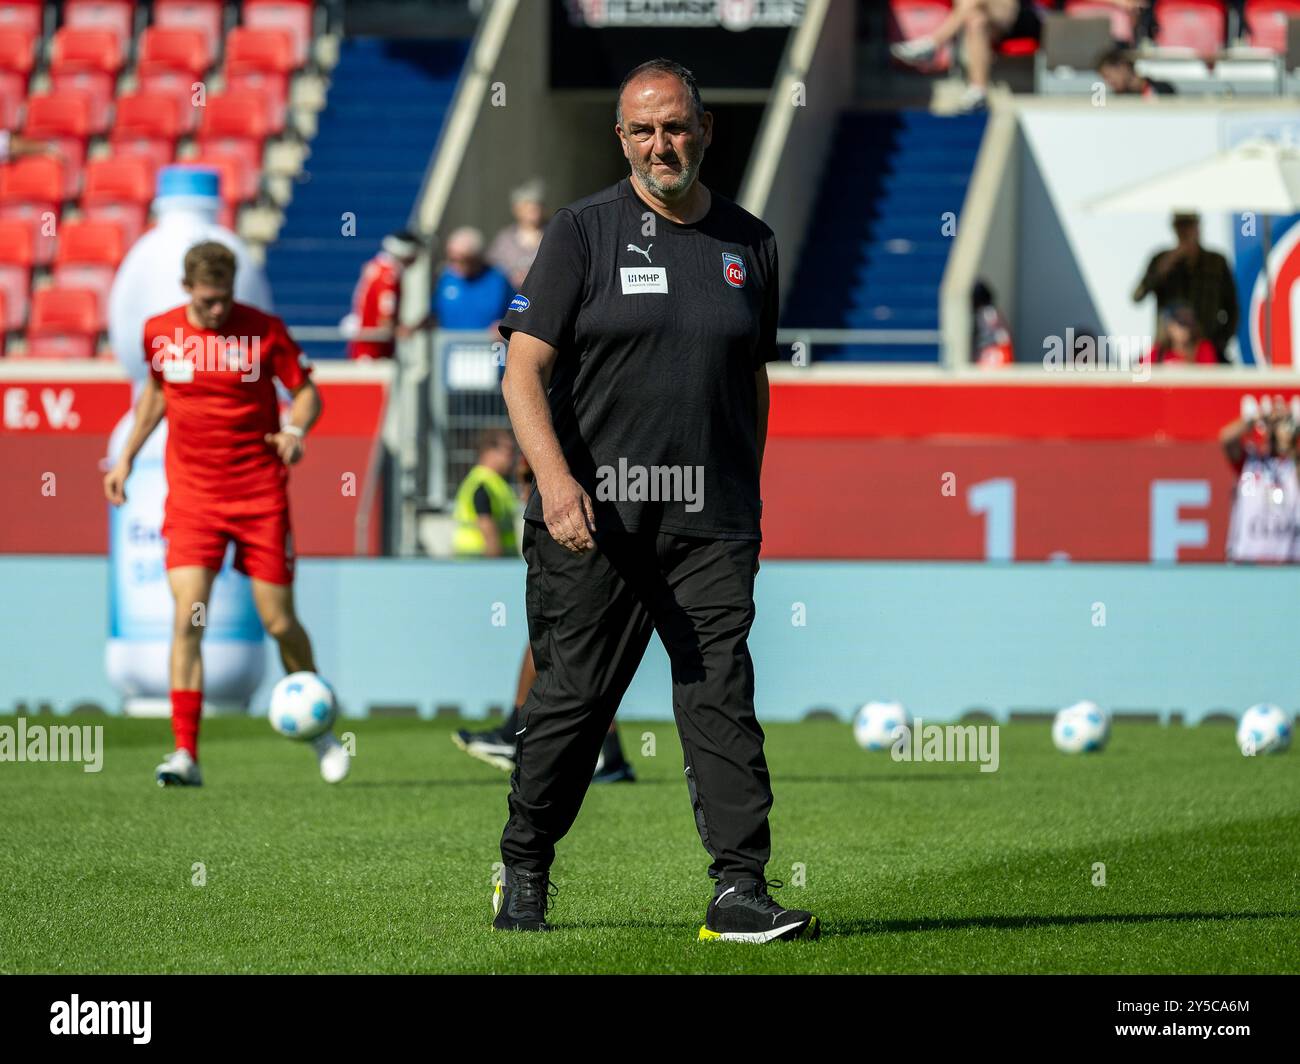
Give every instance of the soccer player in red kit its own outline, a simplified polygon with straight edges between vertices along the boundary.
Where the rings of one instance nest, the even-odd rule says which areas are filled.
[[[359,335],[348,343],[348,357],[354,359],[392,358],[395,354],[395,340],[403,337],[406,332],[398,323],[402,277],[418,256],[421,246],[418,236],[404,230],[387,235],[383,240],[380,252],[366,263],[353,293],[350,320]]]
[[[103,482],[109,501],[120,506],[135,456],[165,415],[169,423],[165,468],[168,484],[163,527],[168,578],[176,604],[171,652],[172,723],[177,749],[154,770],[158,784],[199,785],[202,781],[197,758],[203,682],[200,646],[207,603],[230,541],[235,544],[234,566],[250,578],[254,602],[266,631],[276,640],[287,672],[316,671],[310,639],[295,614],[292,589],[294,563],[287,496],[288,467],[303,458],[305,435],[320,414],[320,402],[306,358],[280,319],[233,300],[236,257],[223,243],[205,242],[190,248],[185,257],[183,285],[191,301],[146,321],[142,343],[151,371],[136,403],[133,431],[121,456]],[[323,778],[336,783],[348,774],[350,756],[330,731],[314,742]],[[275,378],[293,395],[289,423],[281,428]]]

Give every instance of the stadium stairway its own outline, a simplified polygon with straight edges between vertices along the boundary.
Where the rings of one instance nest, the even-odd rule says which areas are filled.
[[[349,310],[352,293],[363,264],[378,251],[381,238],[389,232],[406,226],[453,95],[468,49],[468,40],[389,40],[363,38],[344,41],[305,169],[287,209],[278,240],[268,249],[267,268],[278,314],[291,326],[335,326]],[[344,341],[304,343],[312,358],[344,357]],[[355,216],[355,235],[343,235],[348,212]]]
[[[823,175],[782,323],[785,328],[888,330],[938,330],[939,287],[953,238],[944,232],[944,213],[960,213],[986,123],[984,114],[938,117],[926,111],[844,112]],[[817,361],[938,361],[939,344],[883,344],[813,347]]]

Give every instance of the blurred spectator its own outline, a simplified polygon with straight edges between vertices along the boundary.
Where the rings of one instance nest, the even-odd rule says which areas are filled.
[[[995,304],[995,297],[990,287],[982,280],[976,282],[972,290],[972,317],[973,331],[972,350],[976,364],[983,368],[994,368],[1014,363],[1014,348],[1010,331],[1005,320]]]
[[[41,154],[49,154],[55,156],[61,155],[56,145],[49,142],[22,137],[8,130],[0,129],[0,164],[25,156]]]
[[[1224,256],[1200,246],[1199,214],[1179,213],[1173,216],[1173,226],[1178,242],[1175,248],[1159,253],[1153,257],[1133,295],[1134,302],[1140,302],[1153,292],[1156,296],[1158,326],[1160,315],[1174,303],[1184,302],[1191,305],[1202,333],[1212,343],[1219,363],[1226,363],[1225,348],[1237,329],[1238,309],[1234,277]]]
[[[507,276],[515,290],[521,285],[537,253],[547,218],[544,202],[544,186],[540,180],[534,180],[514,190],[511,195],[511,204],[514,222],[497,233],[487,251],[487,261]]]
[[[513,469],[519,484],[519,502],[526,503],[534,488],[534,475],[522,452],[517,452],[514,437],[508,429],[488,429],[480,436],[478,464],[471,470],[457,492],[454,508],[456,526],[454,548],[457,558],[486,558],[518,555],[516,534],[517,506],[514,493],[505,479]],[[453,734],[453,742],[464,752],[506,771],[514,770],[520,711],[537,675],[530,645],[526,645],[518,675],[514,709],[499,727],[478,733],[462,729]],[[636,777],[622,750],[615,722],[611,721],[597,758],[592,783],[634,782]]]
[[[918,64],[930,61],[940,49],[962,34],[969,85],[959,104],[962,111],[978,110],[986,105],[989,78],[997,43],[1004,37],[1038,37],[1041,32],[1041,12],[1062,4],[1022,2],[1018,0],[954,0],[951,13],[932,33],[890,46],[891,54],[901,62]],[[1147,4],[1147,0],[1098,0],[1103,3],[1129,11],[1136,17]]]
[[[383,238],[380,251],[365,264],[353,294],[351,312],[341,323],[341,331],[352,337],[347,348],[348,358],[393,358],[395,347],[394,338],[401,338],[409,332],[397,324],[401,301],[401,283],[404,272],[418,257],[421,246],[418,236],[408,231],[397,231]]]
[[[436,281],[432,316],[441,328],[466,330],[493,329],[504,314],[514,293],[509,280],[503,273],[485,263],[481,231],[470,227],[463,227],[451,232],[446,245],[446,265]]]
[[[516,443],[508,428],[487,429],[480,435],[477,463],[469,472],[457,491],[454,505],[455,531],[453,549],[457,557],[499,557],[518,554],[516,535],[516,518],[519,502],[515,490],[506,479],[516,467]]]
[[[1300,507],[1300,487],[1296,467],[1296,422],[1279,398],[1257,416],[1249,414],[1225,426],[1220,436],[1225,455],[1238,476],[1227,541],[1227,557],[1231,562],[1280,563],[1300,560],[1300,545],[1297,541],[1297,514]]]
[[[1161,327],[1154,346],[1143,361],[1160,365],[1183,364],[1217,365],[1218,358],[1213,345],[1204,338],[1193,308],[1188,303],[1176,303],[1170,305],[1161,316]]]
[[[1170,83],[1143,77],[1137,74],[1133,60],[1128,50],[1122,46],[1117,46],[1102,55],[1097,64],[1098,71],[1109,92],[1119,95],[1139,95],[1150,100],[1161,95],[1174,95],[1176,90]]]

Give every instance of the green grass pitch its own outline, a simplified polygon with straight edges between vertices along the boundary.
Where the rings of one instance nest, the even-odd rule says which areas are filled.
[[[1052,749],[1046,723],[1003,727],[999,771],[981,774],[974,764],[898,763],[857,749],[845,724],[768,724],[768,753],[775,789],[771,878],[804,882],[773,892],[782,903],[818,912],[825,928],[820,942],[749,946],[695,941],[710,891],[671,723],[620,723],[639,783],[594,787],[552,870],[559,891],[549,936],[490,932],[491,876],[506,812],[507,777],[453,748],[450,722],[348,721],[358,748],[351,779],[334,788],[320,782],[311,751],[274,735],[263,720],[206,721],[202,746],[205,788],[160,790],[150,772],[170,744],[168,723],[85,717],[75,723],[104,724],[104,771],[91,775],[75,764],[1,763],[0,972],[634,972],[641,973],[1298,972],[1300,963],[1300,752],[1250,759],[1238,755],[1230,728],[1118,724],[1104,754],[1067,757]],[[644,734],[654,735],[658,756],[643,756]],[[1097,862],[1105,864],[1105,886],[1093,885]],[[192,885],[201,862],[207,884]]]

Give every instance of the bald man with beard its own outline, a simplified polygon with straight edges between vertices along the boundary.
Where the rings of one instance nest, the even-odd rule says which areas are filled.
[[[714,885],[700,939],[754,942],[817,937],[820,923],[810,912],[783,909],[768,893],[770,781],[754,706],[754,671],[747,647],[761,535],[760,470],[769,409],[766,363],[777,359],[778,249],[768,226],[698,180],[714,127],[690,70],[660,58],[635,68],[619,88],[614,133],[631,172],[623,181],[555,212],[534,264],[499,328],[509,342],[503,390],[517,439],[536,475],[537,489],[524,512],[528,623],[537,676],[520,714],[508,820],[501,841],[503,875],[494,895],[495,929],[546,931],[555,849],[578,815],[602,740],[655,631],[671,660],[674,713],[683,748],[687,788]]]

